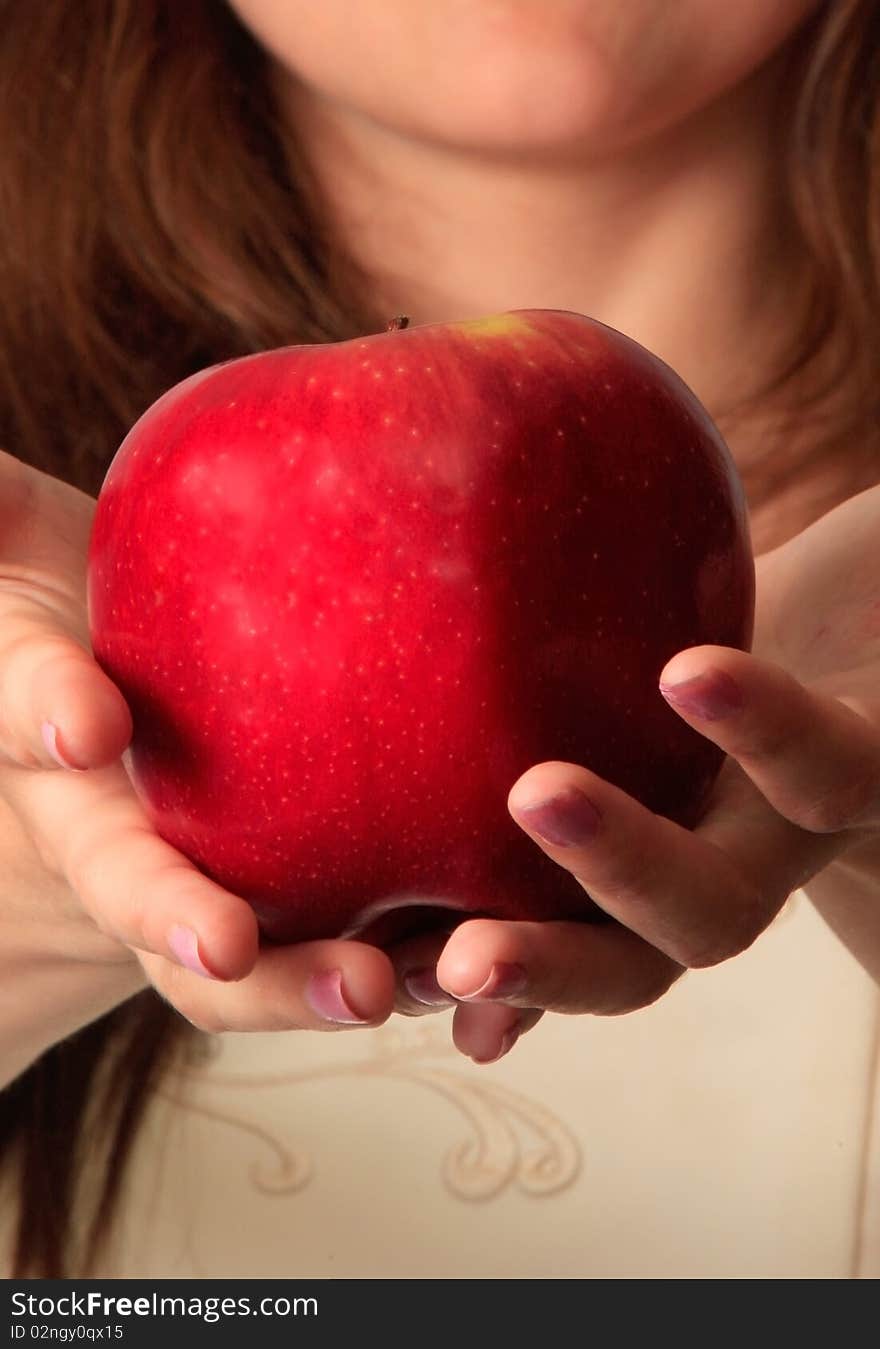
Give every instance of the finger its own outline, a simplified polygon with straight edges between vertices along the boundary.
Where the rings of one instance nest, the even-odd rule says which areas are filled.
[[[480,1005],[460,1004],[456,1009],[453,1019],[453,1040],[457,1049],[478,1064],[485,1065],[496,1062],[510,1052],[523,1034],[535,1026],[544,1014],[540,1009],[517,1010],[499,1003],[485,1003]]]
[[[818,834],[802,829],[785,818],[771,805],[737,762],[729,758],[722,769],[710,809],[695,830],[696,838],[722,852],[756,891],[776,895],[782,900],[827,866],[843,849],[840,835]]]
[[[711,840],[652,813],[623,792],[585,769],[570,764],[550,762],[530,768],[515,784],[507,801],[514,819],[552,859],[572,874],[601,909],[680,965],[696,967],[715,964],[745,950],[776,914],[786,897],[777,874],[757,880]]]
[[[387,953],[394,969],[396,984],[395,1009],[406,1016],[421,1016],[444,1010],[454,1005],[455,1000],[437,981],[436,966],[449,934],[445,931],[433,930],[400,942],[389,948]]]
[[[79,642],[59,629],[59,619],[22,599],[12,604],[7,601],[3,606],[0,629],[5,635],[0,646],[0,756],[23,767],[83,769],[99,767],[119,758],[130,741],[132,727],[129,710],[121,693]]]
[[[649,1005],[663,995],[682,973],[683,967],[618,923],[521,922],[475,919],[462,925],[451,935],[437,965],[438,982],[465,1005],[504,1004],[511,1008],[535,1008],[569,1014],[617,1015]]]
[[[735,758],[773,807],[793,823],[810,832],[829,833],[875,825],[880,821],[880,733],[862,716],[838,700],[807,689],[782,669],[737,650],[719,647],[697,647],[678,653],[662,672],[660,688],[667,701],[683,719]]]
[[[331,1030],[380,1025],[393,1009],[394,973],[388,957],[377,948],[354,941],[334,940],[264,948],[250,974],[237,983],[212,983],[154,954],[140,957],[145,970],[158,991],[198,1028],[209,1033],[289,1030],[294,1029]]]
[[[39,818],[42,837],[52,841],[58,868],[100,931],[129,947],[159,954],[206,978],[235,981],[251,971],[258,954],[258,926],[253,910],[246,902],[207,878],[187,859],[155,834],[121,764],[80,776],[19,773],[6,790],[14,796],[13,805],[27,818]]]

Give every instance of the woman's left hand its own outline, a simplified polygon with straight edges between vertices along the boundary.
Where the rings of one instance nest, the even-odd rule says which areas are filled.
[[[744,951],[762,933],[794,890],[815,880],[817,900],[840,883],[846,892],[846,913],[837,926],[864,965],[880,978],[880,486],[852,498],[757,563],[758,593],[754,654],[709,645],[679,652],[662,671],[661,691],[678,715],[728,753],[707,813],[692,832],[656,815],[584,767],[554,761],[533,766],[513,786],[508,805],[516,821],[550,857],[574,876],[615,923],[467,921],[439,947],[436,937],[409,942],[394,954],[400,988],[399,1009],[413,1014],[456,1002],[453,1032],[457,1048],[480,1062],[494,1061],[547,1011],[614,1015],[644,1007],[665,993],[686,969],[716,965]]]

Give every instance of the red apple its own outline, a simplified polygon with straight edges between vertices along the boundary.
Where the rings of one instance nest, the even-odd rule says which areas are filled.
[[[720,752],[680,721],[657,693],[658,672],[673,652],[701,642],[747,647],[751,635],[754,577],[743,494],[728,451],[706,412],[671,369],[620,333],[572,312],[522,311],[480,320],[403,329],[337,344],[291,347],[238,359],[198,373],[163,395],[138,421],[114,458],[100,495],[90,553],[89,592],[92,638],[97,659],[126,695],[135,721],[129,771],[157,831],[220,883],[251,901],[268,935],[298,940],[346,932],[388,938],[376,917],[414,905],[515,918],[584,916],[590,905],[578,883],[547,859],[509,818],[505,798],[518,775],[537,762],[560,759],[587,766],[669,818],[694,823],[720,766]]]

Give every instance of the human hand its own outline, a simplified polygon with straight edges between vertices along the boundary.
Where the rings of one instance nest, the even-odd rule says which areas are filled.
[[[693,832],[654,815],[582,766],[553,762],[536,765],[519,779],[508,798],[512,815],[547,854],[572,874],[613,921],[606,924],[466,922],[441,947],[424,942],[395,956],[400,980],[436,960],[435,1002],[446,992],[458,998],[453,1032],[459,1048],[485,1062],[499,1056],[547,1010],[614,1015],[646,1006],[667,991],[686,969],[715,965],[742,952],[758,937],[797,887],[822,884],[838,870],[862,879],[861,926],[848,914],[845,932],[859,957],[880,976],[880,487],[847,501],[797,537],[758,561],[758,607],[753,655],[720,647],[698,647],[676,654],[660,675],[664,695],[679,715],[729,754],[708,809]],[[415,988],[430,991],[430,975],[420,973]]]
[[[385,953],[353,940],[259,948],[257,922],[249,905],[212,882],[156,835],[139,803],[120,758],[131,735],[130,716],[122,695],[94,662],[89,648],[85,593],[86,556],[94,504],[88,496],[0,454],[0,798],[11,806],[44,865],[46,881],[37,904],[12,889],[2,902],[0,923],[14,938],[17,963],[50,959],[78,962],[88,978],[98,980],[102,967],[132,966],[131,992],[149,982],[189,1020],[208,1031],[378,1024],[391,1012],[394,994],[393,970]]]

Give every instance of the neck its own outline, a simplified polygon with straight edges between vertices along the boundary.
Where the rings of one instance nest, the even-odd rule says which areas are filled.
[[[780,85],[777,61],[687,121],[606,160],[570,155],[555,162],[469,152],[407,138],[334,103],[292,90],[297,130],[319,177],[343,243],[370,280],[374,308],[387,315],[404,313],[418,323],[470,317],[518,308],[562,308],[586,313],[634,337],[673,366],[718,419],[762,388],[791,332],[798,272],[787,232],[773,141],[767,129],[779,123],[773,92]],[[767,445],[767,420],[746,418],[732,428],[731,447],[745,473]]]
[[[643,144],[601,160],[568,156],[556,162],[468,152],[409,139],[332,102],[296,92],[296,119],[346,245],[372,281],[374,303],[387,314],[408,312],[413,322],[433,322],[529,307],[573,309],[593,316],[633,336],[675,367],[703,399],[718,406],[743,385],[743,353],[752,368],[779,314],[787,281],[782,205],[775,187],[772,142],[774,65],[681,124]]]

